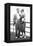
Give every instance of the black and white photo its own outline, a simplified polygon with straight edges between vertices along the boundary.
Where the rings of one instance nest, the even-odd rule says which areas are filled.
[[[30,37],[30,7],[26,7],[16,6],[10,6],[10,30],[11,34],[10,39],[12,40],[16,40],[25,39],[29,39]]]
[[[21,42],[28,41],[32,41],[32,5],[28,4],[30,5],[26,4],[19,4],[9,3],[11,4],[6,4],[5,7],[6,10],[5,11],[6,14],[4,15],[8,17],[5,19],[6,23],[5,28],[6,28],[5,32],[8,32],[7,33],[7,36],[5,35],[7,37],[7,41],[12,42]],[[7,24],[7,28],[6,27]],[[7,8],[6,9],[6,7],[7,7]],[[6,11],[7,11],[7,12],[6,13]],[[7,30],[8,31],[6,31],[6,30]],[[5,34],[6,34],[6,33],[5,33]]]

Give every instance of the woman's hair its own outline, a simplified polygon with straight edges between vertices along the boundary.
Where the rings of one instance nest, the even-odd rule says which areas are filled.
[[[21,13],[24,12],[24,8],[23,10],[22,8]]]

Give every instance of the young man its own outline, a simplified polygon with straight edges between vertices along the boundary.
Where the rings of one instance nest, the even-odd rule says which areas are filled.
[[[19,13],[19,11],[20,13],[19,8],[15,9],[17,10],[17,14],[13,16],[15,17],[14,18],[13,21],[14,19],[14,23],[16,30],[16,38],[19,38],[20,34],[19,27],[19,17],[20,19]]]

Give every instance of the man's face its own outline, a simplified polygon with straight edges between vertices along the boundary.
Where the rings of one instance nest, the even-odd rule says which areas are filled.
[[[17,13],[21,15],[21,10],[19,9],[17,9]]]
[[[19,14],[19,9],[18,8],[16,9],[18,14]]]

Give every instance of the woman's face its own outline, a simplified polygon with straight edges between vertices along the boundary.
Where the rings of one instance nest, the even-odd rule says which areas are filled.
[[[19,9],[17,9],[17,12],[19,15],[20,16],[24,15],[24,11],[22,11]]]

